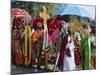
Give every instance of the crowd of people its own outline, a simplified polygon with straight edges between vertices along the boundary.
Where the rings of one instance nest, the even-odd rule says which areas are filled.
[[[59,68],[62,71],[78,70],[76,68],[79,64],[81,67],[80,71],[81,70],[86,70],[95,69],[96,67],[96,38],[95,25],[93,25],[90,22],[83,20],[78,21],[76,16],[71,16],[70,21],[71,22],[67,22],[63,20],[57,20],[54,18],[51,22],[45,21],[48,23],[44,23],[43,18],[44,17],[37,18],[33,21],[32,19],[28,21],[23,21],[23,19],[17,18],[16,17],[13,19],[11,31],[11,38],[12,60],[12,64],[18,66],[26,66],[30,65],[32,66],[36,65],[39,70],[40,68],[41,67],[39,66],[44,65],[46,70],[50,68],[48,67],[49,61],[55,61],[51,63],[54,64],[54,68],[51,70],[55,70],[55,68]]]

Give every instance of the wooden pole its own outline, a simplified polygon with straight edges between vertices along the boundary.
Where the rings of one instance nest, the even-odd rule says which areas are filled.
[[[29,35],[29,64],[31,61],[31,57],[32,49],[32,45],[31,42],[32,44],[31,39],[31,30],[30,26],[28,26],[29,32],[28,37]]]
[[[46,51],[46,55],[45,59],[46,57],[46,62],[45,67],[47,71],[48,69],[48,53]]]
[[[39,15],[44,21],[43,20],[44,29],[46,24],[47,25],[47,21],[49,18],[49,16],[47,8],[44,6],[43,7],[43,12],[40,12]],[[48,55],[47,54],[49,53],[46,53],[45,58],[46,58],[45,61],[45,67],[47,71],[48,68]],[[45,43],[43,42],[43,49],[46,47],[44,45],[47,44],[48,44],[48,39],[47,37],[46,39],[43,40],[47,42]],[[47,30],[43,29],[45,30],[44,33],[45,31],[44,36],[44,37],[47,36],[48,37],[47,34],[48,34],[47,31],[49,30],[45,29]],[[47,27],[48,26],[46,26],[46,27]],[[46,51],[45,50],[45,52],[46,52]]]
[[[25,65],[27,65],[28,61],[27,63],[28,59],[27,52],[27,26],[25,26],[25,36],[23,37],[25,37],[24,41],[25,47]]]

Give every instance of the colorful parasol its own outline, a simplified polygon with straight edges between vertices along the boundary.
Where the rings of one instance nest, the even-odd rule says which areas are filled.
[[[17,17],[27,17],[31,18],[30,14],[25,10],[24,9],[16,8],[11,8],[11,15]]]
[[[11,16],[14,17],[13,22],[13,28],[19,28],[19,27],[22,23],[24,21],[28,21],[32,18],[28,12],[26,10],[18,8],[11,8]]]
[[[62,5],[62,6],[58,8],[59,9],[55,11],[54,14],[55,15],[64,15],[68,14],[72,15],[76,15],[84,17],[88,17],[94,19],[95,17],[95,7],[93,6],[87,6],[73,5]]]

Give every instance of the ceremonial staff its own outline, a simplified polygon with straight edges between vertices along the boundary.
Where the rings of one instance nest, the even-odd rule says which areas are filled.
[[[46,71],[48,68],[48,55],[47,50],[49,49],[45,49],[48,47],[48,34],[47,21],[49,19],[49,15],[48,12],[47,7],[43,6],[43,12],[40,12],[39,15],[43,20],[44,29],[44,33],[43,46],[43,51],[44,49],[46,54],[45,55],[46,60],[45,61],[46,64],[45,65]]]

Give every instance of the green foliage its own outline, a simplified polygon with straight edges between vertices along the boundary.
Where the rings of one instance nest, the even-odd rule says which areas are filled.
[[[42,6],[48,6],[49,8],[49,13],[51,17],[53,13],[56,9],[57,9],[60,4],[46,3],[34,2],[20,1],[15,1],[11,3],[11,8],[18,8],[25,9],[33,18],[38,17],[38,12],[42,11]]]

